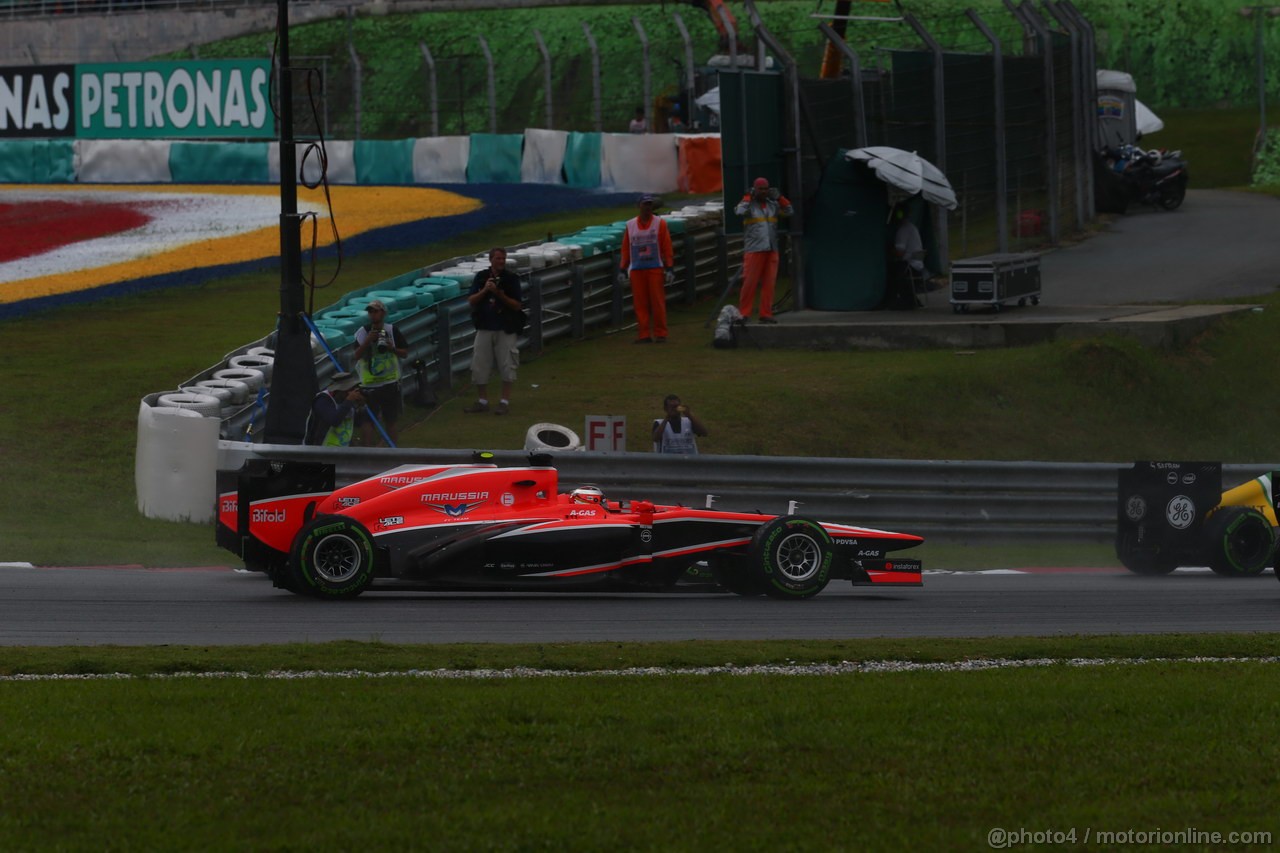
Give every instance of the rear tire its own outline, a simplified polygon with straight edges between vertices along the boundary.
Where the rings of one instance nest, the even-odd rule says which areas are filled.
[[[1263,572],[1272,558],[1276,543],[1276,532],[1264,515],[1253,507],[1229,506],[1218,509],[1204,522],[1207,541],[1207,561],[1213,572],[1230,577],[1255,576]]]
[[[761,527],[754,536],[749,558],[749,574],[759,581],[767,595],[777,598],[798,599],[811,597],[824,589],[829,580],[833,553],[830,535],[816,521],[796,516],[783,516],[774,519]]]
[[[319,516],[305,525],[296,537],[291,556],[294,578],[291,590],[327,599],[341,600],[354,598],[366,589],[372,581],[374,566],[372,537],[362,525],[346,516]]]

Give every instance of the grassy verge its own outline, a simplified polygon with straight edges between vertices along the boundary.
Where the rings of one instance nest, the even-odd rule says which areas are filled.
[[[141,677],[181,673],[362,672],[406,673],[415,670],[471,670],[525,668],[578,673],[634,667],[698,668],[720,666],[730,661],[737,665],[804,664],[889,660],[942,664],[979,658],[1021,660],[1052,658],[1092,658],[1107,659],[1224,657],[1261,658],[1280,654],[1280,634],[1186,634],[1149,636],[1115,635],[1065,638],[1023,637],[897,639],[889,638],[807,641],[706,641],[695,643],[596,643],[399,645],[376,642],[339,641],[330,643],[262,646],[172,646],[0,647],[0,677],[56,674],[101,675],[119,673]]]
[[[982,848],[991,829],[1074,832],[1081,847],[1085,832],[1166,829],[1276,832],[1272,795],[1278,752],[1266,709],[1280,698],[1272,664],[1165,661],[1140,665],[788,677],[709,674],[455,681],[391,675],[374,682],[337,677],[282,681],[199,679],[9,683],[0,694],[0,715],[8,732],[0,782],[0,844],[10,849],[99,849],[104,837],[121,848],[372,849],[721,849]],[[813,660],[898,657],[955,660],[982,654],[1070,657],[1103,655],[1180,656],[1190,651],[1255,655],[1278,647],[1273,636],[955,641],[874,641],[840,644],[722,644],[631,647],[625,656],[616,646],[412,649],[353,644],[232,653],[229,663],[296,666],[295,650],[314,664],[421,666],[467,659],[476,665],[524,662],[594,668],[613,660],[629,663]],[[199,658],[208,650],[174,649],[124,667],[165,671],[164,659]],[[113,649],[87,651],[110,665]]]

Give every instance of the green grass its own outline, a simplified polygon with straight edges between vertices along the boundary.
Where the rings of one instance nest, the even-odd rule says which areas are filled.
[[[1191,188],[1235,187],[1242,188],[1250,185],[1253,144],[1258,126],[1259,114],[1256,107],[1222,109],[1158,108],[1154,110],[1165,123],[1164,129],[1141,140],[1139,144],[1147,148],[1181,149],[1188,161]]]
[[[1166,661],[1137,665],[820,676],[694,674],[447,681],[395,674],[374,680],[331,677],[281,681],[194,678],[7,683],[0,695],[7,745],[0,759],[0,845],[7,849],[101,849],[104,840],[125,849],[653,849],[674,850],[981,849],[991,828],[1070,831],[1179,829],[1277,831],[1272,798],[1279,754],[1267,709],[1280,699],[1273,664]],[[259,670],[269,665],[386,668],[525,664],[572,670],[622,665],[855,660],[964,660],[977,656],[1026,657],[1267,655],[1278,649],[1275,635],[1064,639],[616,646],[402,647],[350,643],[270,649],[78,650],[107,669],[161,673],[202,660]],[[46,658],[37,668],[80,669],[68,650],[0,650],[5,671],[27,651]]]

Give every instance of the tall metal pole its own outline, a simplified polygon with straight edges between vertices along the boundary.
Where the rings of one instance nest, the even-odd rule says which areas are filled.
[[[281,270],[280,303],[271,386],[264,436],[266,443],[285,444],[300,444],[304,442],[306,422],[316,390],[316,379],[309,331],[303,315],[305,309],[301,256],[301,226],[297,205],[297,162],[294,137],[288,15],[288,0],[278,0],[279,53],[278,60],[280,182],[280,252]]]

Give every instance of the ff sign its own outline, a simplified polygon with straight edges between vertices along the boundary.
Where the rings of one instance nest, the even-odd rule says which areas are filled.
[[[600,416],[586,415],[585,420],[585,449],[589,451],[626,451],[626,416]]]

